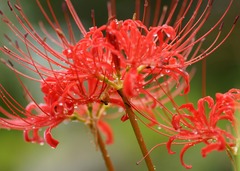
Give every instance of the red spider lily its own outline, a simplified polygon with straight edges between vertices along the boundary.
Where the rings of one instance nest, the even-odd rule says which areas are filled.
[[[147,27],[150,20],[148,16],[150,5],[145,4],[143,19],[140,22],[139,1],[136,2],[135,18],[122,21],[116,20],[115,1],[111,1],[112,6],[109,10],[109,19],[107,24],[100,27],[95,26],[86,31],[76,13],[70,0],[66,0],[63,8],[69,35],[68,39],[58,21],[49,0],[47,2],[51,16],[49,16],[38,0],[36,0],[39,7],[55,34],[50,34],[44,26],[39,24],[45,36],[41,37],[28,19],[19,3],[12,6],[8,0],[9,8],[18,21],[21,29],[14,25],[10,19],[0,10],[2,20],[16,36],[18,41],[12,41],[9,36],[5,36],[12,48],[3,46],[0,50],[10,58],[9,62],[2,60],[18,77],[23,76],[41,83],[41,89],[44,95],[44,104],[38,104],[27,89],[22,85],[31,102],[25,109],[19,104],[1,87],[1,98],[11,111],[10,113],[1,108],[1,112],[9,119],[1,118],[3,128],[9,128],[25,130],[26,140],[30,141],[43,142],[37,133],[40,128],[49,127],[45,132],[45,141],[55,148],[58,142],[52,138],[50,133],[51,129],[66,119],[72,119],[76,118],[80,120],[78,108],[95,104],[109,104],[124,107],[123,103],[117,91],[122,89],[127,97],[132,97],[132,104],[143,103],[155,109],[157,105],[162,106],[164,102],[159,102],[160,98],[167,94],[168,90],[179,85],[180,88],[175,91],[177,96],[184,88],[184,93],[189,92],[189,74],[185,71],[188,66],[204,58],[210,54],[225,41],[235,26],[229,32],[221,41],[217,43],[221,33],[221,24],[231,5],[232,1],[217,22],[211,29],[204,34],[197,37],[197,34],[207,20],[211,11],[212,1],[209,0],[203,11],[199,11],[204,2],[198,1],[194,6],[192,0],[179,3],[173,0],[168,10],[165,6],[162,10],[163,15],[159,16],[160,6],[158,0],[152,26]],[[200,48],[203,41],[208,35],[219,27],[219,33],[215,40],[205,51],[201,52]],[[84,38],[76,41],[68,13],[67,7]],[[15,69],[13,63],[19,64],[31,72],[38,73],[38,79]],[[101,121],[102,117],[97,117],[98,123],[104,132],[110,136],[109,128]],[[183,20],[187,14],[193,16],[187,21]],[[181,78],[185,81],[186,86],[181,86]],[[23,43],[26,49],[20,48],[19,43]],[[29,131],[33,131],[32,138],[28,136]],[[193,13],[190,12],[190,8],[194,8]],[[181,10],[175,10],[179,6]],[[152,114],[149,119],[153,120]],[[33,110],[37,111],[35,115]],[[6,94],[9,99],[5,98]]]
[[[50,146],[54,148],[58,145],[58,141],[53,138],[51,134],[51,130],[59,124],[65,120],[76,120],[81,121],[90,126],[92,130],[100,129],[103,134],[106,135],[106,144],[111,144],[113,141],[113,135],[110,127],[105,123],[103,119],[105,115],[106,111],[106,106],[97,104],[93,105],[89,102],[88,106],[92,105],[91,110],[85,105],[77,105],[73,107],[72,103],[62,102],[64,103],[59,102],[58,104],[47,104],[49,103],[42,104],[38,104],[35,102],[31,102],[25,109],[17,102],[10,95],[1,85],[0,88],[1,98],[10,110],[12,112],[8,112],[0,106],[0,112],[8,118],[0,118],[0,127],[2,128],[9,129],[24,130],[24,137],[27,142],[39,143],[42,144],[46,141]],[[44,127],[48,127],[44,132],[44,139],[39,135],[39,131]]]
[[[191,147],[197,144],[202,143],[206,145],[202,150],[202,156],[206,158],[206,155],[214,150],[221,151],[226,150],[226,151],[230,150],[233,151],[233,148],[236,147],[236,135],[234,134],[236,126],[236,118],[235,114],[237,101],[239,101],[239,95],[240,91],[236,89],[233,89],[228,92],[224,94],[218,93],[216,95],[216,102],[209,96],[202,98],[198,101],[198,106],[196,110],[192,103],[185,104],[179,107],[179,113],[174,115],[172,118],[172,125],[176,132],[174,135],[170,137],[166,147],[171,154],[175,153],[171,149],[171,144],[185,144],[180,154],[181,158],[181,163],[187,168],[191,168],[191,166],[184,163],[183,158],[184,153]],[[229,122],[229,126],[233,129],[228,130],[220,126],[219,123],[221,120]],[[207,104],[210,110],[207,115],[207,111],[205,103]],[[185,110],[189,111],[188,113],[183,111]],[[182,140],[184,142],[178,142]]]

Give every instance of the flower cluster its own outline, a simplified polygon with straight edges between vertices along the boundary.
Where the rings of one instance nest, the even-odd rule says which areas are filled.
[[[43,24],[39,24],[45,36],[40,36],[28,19],[19,3],[13,6],[8,0],[8,6],[18,21],[20,26],[15,26],[9,18],[0,10],[2,20],[16,36],[17,41],[13,41],[10,36],[4,35],[11,47],[3,46],[0,50],[9,57],[8,61],[1,59],[17,76],[30,102],[26,107],[21,106],[0,84],[0,98],[8,107],[10,111],[0,108],[0,112],[7,117],[0,117],[0,128],[23,130],[25,141],[41,143],[45,142],[55,149],[59,142],[52,137],[51,130],[65,120],[76,120],[87,124],[93,132],[101,131],[106,137],[106,144],[113,143],[113,135],[111,129],[105,120],[109,108],[124,108],[127,113],[119,112],[122,121],[129,119],[129,109],[139,114],[150,122],[148,126],[154,129],[155,126],[163,128],[161,134],[170,136],[167,146],[169,153],[173,153],[171,149],[172,144],[185,144],[181,153],[181,162],[187,168],[191,168],[183,162],[183,155],[189,147],[202,142],[207,145],[202,150],[203,157],[213,150],[227,150],[236,146],[236,137],[231,133],[217,126],[218,120],[229,120],[232,127],[235,127],[235,107],[239,100],[239,90],[233,89],[226,93],[216,95],[216,102],[210,97],[205,97],[199,100],[197,109],[190,103],[183,105],[177,109],[177,115],[166,108],[165,103],[170,102],[175,104],[173,97],[183,94],[187,94],[190,90],[190,83],[191,71],[189,72],[189,66],[205,58],[223,43],[232,31],[236,23],[237,18],[228,34],[218,42],[221,34],[223,20],[230,8],[232,1],[217,22],[205,33],[199,36],[197,34],[209,17],[213,3],[213,1],[209,0],[203,11],[199,10],[204,6],[202,1],[197,1],[194,6],[193,1],[177,2],[173,1],[168,11],[166,7],[161,9],[163,14],[159,15],[160,6],[157,1],[153,23],[149,26],[150,17],[148,17],[149,9],[145,1],[143,20],[140,20],[139,6],[136,5],[136,9],[132,19],[116,20],[115,1],[111,1],[109,9],[109,18],[107,24],[98,27],[94,25],[89,30],[85,30],[73,7],[71,1],[67,0],[63,5],[63,10],[66,20],[69,36],[66,36],[56,17],[49,1],[48,6],[52,17],[48,16],[40,1],[36,0],[39,7],[55,34],[50,34]],[[21,80],[22,76],[40,83],[43,96],[43,103],[38,104]],[[206,37],[219,27],[219,32],[214,41],[203,51],[201,46]],[[69,11],[83,37],[77,41],[69,18]],[[38,75],[37,79],[15,68],[15,63]],[[207,116],[204,105],[205,101],[211,110]],[[39,130],[46,127],[43,139],[39,134]],[[189,20],[185,21],[185,15],[192,15]],[[20,42],[25,45],[25,50],[19,47]],[[159,111],[160,108],[164,110],[167,117]],[[161,117],[161,122],[157,117],[157,113]],[[175,10],[180,6],[181,10]],[[193,14],[189,8],[193,8]]]
[[[191,168],[191,166],[187,165],[183,162],[183,155],[187,149],[199,143],[203,143],[207,145],[202,149],[202,156],[205,157],[209,153],[214,150],[220,151],[227,150],[233,151],[238,148],[237,145],[237,138],[235,133],[237,132],[235,111],[238,104],[239,98],[240,89],[230,89],[226,94],[216,93],[216,102],[209,96],[199,99],[197,107],[199,108],[195,109],[192,103],[185,104],[179,107],[180,112],[172,117],[172,127],[176,130],[176,134],[170,137],[167,146],[169,153],[175,153],[170,149],[172,144],[175,140],[186,141],[182,144],[185,144],[181,152],[181,161],[183,165],[187,168]],[[232,130],[228,130],[220,127],[219,122],[224,120],[229,123]],[[207,109],[205,109],[205,102],[211,110],[207,113]],[[185,110],[184,109],[190,112],[181,112]]]

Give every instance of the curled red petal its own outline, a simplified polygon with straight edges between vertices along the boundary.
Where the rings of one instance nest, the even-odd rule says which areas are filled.
[[[121,121],[124,122],[129,119],[128,115],[126,114],[125,114],[121,117]]]
[[[24,139],[26,142],[31,142],[31,138],[29,136],[29,130],[25,130],[23,131]]]
[[[165,25],[161,26],[162,31],[168,36],[166,37],[168,37],[172,40],[176,37],[176,33],[173,27],[166,25]]]
[[[175,136],[174,137],[170,137],[169,140],[166,145],[167,147],[168,153],[171,154],[175,154],[175,152],[171,150],[171,148],[172,142],[176,139]]]
[[[217,139],[217,142],[216,143],[207,145],[206,147],[202,148],[201,152],[203,157],[206,157],[207,154],[214,150],[216,150],[220,151],[225,150],[226,146],[226,143],[223,137],[219,135]]]
[[[49,145],[53,148],[56,148],[59,142],[55,139],[52,137],[51,132],[52,127],[50,127],[46,129],[44,133],[44,138]]]
[[[31,113],[32,109],[33,110],[37,107],[36,103],[32,102],[30,102],[26,107],[26,109],[25,107],[26,112]]]
[[[187,169],[191,169],[193,167],[190,165],[185,164],[184,160],[183,162],[183,157],[185,153],[188,149],[194,145],[195,144],[189,143],[191,144],[186,144],[182,149],[180,155],[180,160],[182,165]]]
[[[128,97],[132,97],[138,95],[137,89],[139,88],[139,80],[140,82],[142,78],[141,77],[138,73],[137,70],[134,69],[132,70],[127,73],[126,73],[123,84],[123,90],[124,94]]]
[[[207,116],[205,112],[205,101],[208,104],[209,108],[212,108],[214,104],[214,100],[209,96],[205,96],[207,97],[201,98],[198,102],[198,112],[196,114],[198,115],[196,116],[203,126],[204,125],[209,125],[209,124],[208,120],[206,116]]]
[[[175,68],[174,67],[173,72],[177,73],[181,75],[185,81],[186,87],[184,89],[184,94],[187,94],[190,90],[190,83],[189,78],[190,80],[189,75],[186,71],[185,71],[181,69],[177,68]]]
[[[106,144],[112,144],[113,142],[113,135],[112,130],[108,124],[100,120],[98,122],[98,126],[103,134],[105,135],[106,139]]]
[[[172,121],[171,122],[174,129],[177,130],[181,128],[180,123],[181,116],[177,114],[176,114],[172,117]]]
[[[188,104],[184,104],[179,107],[179,109],[187,109],[189,112],[194,114],[197,113],[196,109],[195,109],[193,104],[191,103],[186,103]]]
[[[220,144],[211,144],[207,146],[202,149],[201,152],[203,157],[206,157],[208,153],[209,153],[214,150],[218,149],[219,145]]]
[[[38,131],[40,130],[36,129],[32,129],[34,130],[26,130],[25,129],[23,133],[25,141],[27,142],[36,143],[40,143],[38,144],[43,143],[43,139],[39,136]],[[31,137],[29,136],[30,132],[31,131],[32,131],[32,136]]]

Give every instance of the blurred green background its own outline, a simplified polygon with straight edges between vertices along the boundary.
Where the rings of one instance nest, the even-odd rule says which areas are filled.
[[[84,125],[77,123],[64,123],[53,130],[53,136],[61,142],[55,150],[46,145],[41,146],[37,144],[26,143],[23,139],[22,132],[18,131],[0,130],[0,171],[67,171],[101,171],[106,170],[100,152],[96,150],[91,132]],[[239,79],[240,73],[240,24],[238,24],[234,32],[224,44],[210,56],[207,59],[207,95],[214,96],[216,92],[225,92],[233,87],[240,88],[240,83]],[[144,161],[137,166],[135,163],[142,157],[129,122],[122,123],[120,120],[113,120],[109,122],[113,129],[115,141],[113,145],[108,146],[109,153],[113,161],[117,171],[147,171]],[[202,146],[198,145],[189,149],[185,155],[184,159],[187,164],[192,164],[193,168],[190,171],[232,171],[231,162],[225,152],[213,152],[203,159],[200,152]],[[91,26],[90,10],[94,8],[97,24],[98,25],[107,23],[107,1],[103,0],[71,0],[86,28]],[[179,157],[179,151],[182,148],[172,148],[178,152],[174,155],[169,155],[164,145],[155,149],[151,154],[156,170],[165,171],[175,170],[176,171],[182,171],[187,170],[180,164]],[[23,97],[23,93],[14,74],[0,62],[0,82],[13,96],[17,100],[23,105],[27,104]],[[35,1],[20,0],[26,14],[33,25],[39,31],[38,22],[44,20],[38,7]],[[189,100],[195,103],[201,96],[202,89],[201,84],[201,62],[193,66],[198,70],[191,82],[191,91],[189,95]],[[117,0],[117,13],[118,19],[132,18],[134,10],[134,1],[124,0]],[[221,0],[215,2],[211,16],[201,32],[204,33],[216,20],[228,3],[228,1]],[[239,15],[240,4],[239,0],[235,0],[233,5],[227,16],[224,20],[223,34],[227,33],[232,25],[236,15]],[[143,126],[142,129],[149,149],[155,145],[164,141],[164,138],[150,131]],[[24,80],[27,86],[40,103],[42,97],[38,84]],[[63,15],[61,9],[61,4],[62,0],[51,0],[54,9],[62,25],[64,25]],[[3,22],[0,22],[0,41],[1,45],[6,43],[3,38],[3,33],[11,35],[8,29]],[[0,0],[0,9],[8,16],[13,17],[7,5],[7,0]],[[212,41],[217,32],[208,38]],[[45,0],[40,0],[43,4],[46,8]],[[0,52],[1,57],[6,57]],[[14,4],[15,0],[9,0]],[[13,21],[17,24],[16,18]],[[162,2],[167,4],[167,0]],[[78,32],[77,36],[81,37]]]

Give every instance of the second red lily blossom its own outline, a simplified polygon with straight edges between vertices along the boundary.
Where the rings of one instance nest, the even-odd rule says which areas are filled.
[[[187,168],[191,168],[191,166],[185,164],[183,160],[183,156],[186,150],[195,145],[203,142],[206,146],[201,151],[203,157],[206,157],[207,154],[215,150],[220,151],[225,151],[231,155],[234,156],[239,147],[237,142],[239,137],[237,127],[237,122],[238,122],[236,114],[239,109],[239,101],[240,89],[232,89],[227,92],[223,94],[219,93],[216,94],[216,102],[209,96],[202,98],[198,101],[197,109],[194,108],[193,104],[190,103],[182,105],[179,109],[179,113],[172,117],[172,127],[176,130],[176,134],[171,136],[167,144],[167,146],[169,153],[174,153],[171,149],[171,144],[183,144],[184,146],[182,150],[180,155],[182,164]],[[222,121],[226,121],[225,127],[220,126],[219,123]],[[211,111],[207,112],[206,105],[207,105]],[[183,112],[187,110],[189,112]]]

